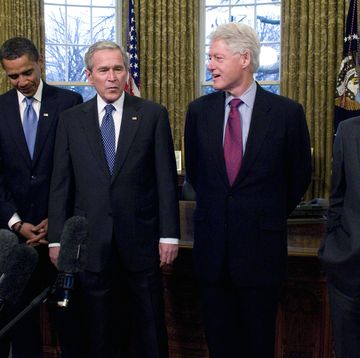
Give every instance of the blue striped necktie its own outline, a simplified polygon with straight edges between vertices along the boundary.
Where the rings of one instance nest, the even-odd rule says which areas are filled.
[[[101,130],[102,140],[104,148],[108,166],[111,175],[112,175],[115,159],[116,150],[115,149],[115,128],[112,113],[115,108],[112,104],[107,104],[105,107],[105,114],[102,121],[100,128]]]
[[[26,105],[25,112],[24,110],[23,124],[23,128],[27,144],[31,159],[33,159],[34,150],[38,123],[38,119],[35,111],[32,104],[33,104],[34,97],[25,97]]]

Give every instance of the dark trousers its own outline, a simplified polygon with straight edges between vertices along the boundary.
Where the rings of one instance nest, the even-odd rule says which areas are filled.
[[[73,314],[73,322],[68,331],[60,335],[64,351],[63,358],[87,357],[96,358],[121,358],[125,357],[158,358],[168,358],[167,336],[164,315],[162,275],[159,266],[139,272],[130,272],[123,268],[118,257],[114,255],[109,265],[104,271],[97,273],[86,271],[79,274],[80,293],[79,302],[69,311],[64,319],[69,321],[69,315]]]
[[[203,303],[205,332],[211,358],[274,358],[275,329],[277,309],[278,305],[280,288],[279,286],[269,287],[236,287],[236,285],[232,284],[229,278],[224,277],[221,282],[213,283],[201,282],[201,294]]]
[[[8,358],[11,348],[12,352],[12,358],[38,358],[42,357],[42,353],[39,316],[39,307],[30,312],[24,317],[0,339],[0,358]],[[27,306],[22,302],[14,307],[8,308],[4,307],[4,311],[1,312],[4,319],[0,321],[5,323],[1,324],[1,328]]]
[[[332,322],[333,330],[333,334],[335,345],[336,358],[360,358],[360,296],[352,297],[342,292],[330,283],[328,285],[331,309]]]

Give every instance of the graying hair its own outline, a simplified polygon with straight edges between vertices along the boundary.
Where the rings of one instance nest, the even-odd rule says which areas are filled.
[[[93,55],[98,51],[107,49],[114,50],[118,50],[121,52],[126,70],[130,69],[129,68],[129,58],[126,52],[123,47],[120,46],[114,42],[110,41],[98,41],[89,47],[89,48],[85,55],[84,60],[86,68],[90,71],[92,70],[93,66]]]
[[[254,29],[246,24],[236,23],[229,23],[218,26],[218,28],[209,35],[210,43],[219,40],[223,40],[229,47],[234,53],[238,53],[242,54],[249,51],[251,55],[251,62],[252,70],[255,74],[259,66],[260,48],[260,42],[256,33]]]

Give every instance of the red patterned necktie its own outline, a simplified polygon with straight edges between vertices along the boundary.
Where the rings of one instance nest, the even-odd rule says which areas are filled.
[[[230,111],[225,131],[224,144],[224,155],[226,166],[228,178],[230,185],[232,186],[240,169],[242,161],[243,152],[242,145],[242,136],[241,121],[239,112],[238,108],[242,101],[237,98],[230,100]]]

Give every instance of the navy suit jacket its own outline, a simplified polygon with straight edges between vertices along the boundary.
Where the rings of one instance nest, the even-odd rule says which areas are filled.
[[[258,85],[245,152],[241,168],[234,185],[230,187],[227,177],[223,151],[223,128],[225,108],[225,92],[218,92],[201,97],[189,105],[186,121],[185,136],[185,159],[187,175],[196,192],[197,206],[194,215],[194,267],[200,278],[209,281],[217,280],[225,269],[230,273],[232,278],[238,285],[249,286],[278,284],[286,275],[287,249],[287,217],[299,202],[309,184],[311,176],[311,156],[308,130],[302,106],[287,98],[275,95],[264,90]]]
[[[173,145],[167,110],[162,106],[143,99],[125,94],[124,106],[113,175],[109,174],[101,138],[96,97],[85,103],[63,113],[59,122],[55,148],[54,169],[51,185],[49,208],[49,242],[59,242],[65,220],[74,215],[84,216],[88,219],[89,237],[87,244],[87,256],[85,268],[93,272],[100,272],[109,261],[115,239],[122,261],[127,269],[137,271],[159,264],[159,237],[179,238],[178,197],[176,165]]]
[[[0,227],[8,229],[8,222],[15,212],[19,214],[22,220],[37,225],[47,217],[48,203],[48,198],[52,168],[56,128],[59,114],[66,109],[82,102],[82,97],[77,93],[48,85],[44,82],[36,141],[33,160],[31,160],[22,126],[19,108],[17,92],[13,89],[0,96]]]

